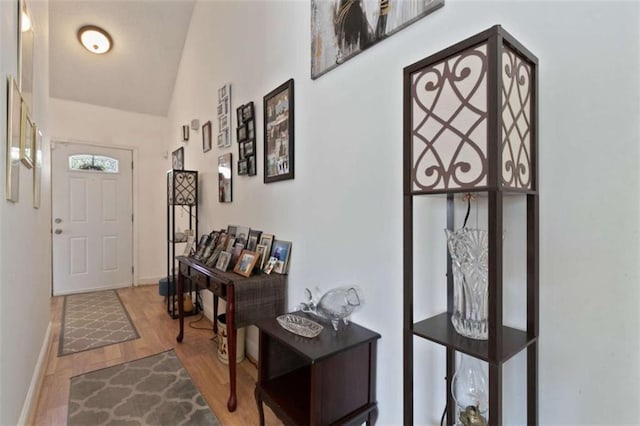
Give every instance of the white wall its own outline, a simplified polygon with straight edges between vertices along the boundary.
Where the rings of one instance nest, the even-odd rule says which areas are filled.
[[[327,289],[343,283],[358,283],[366,290],[367,304],[353,320],[380,333],[378,364],[378,395],[381,425],[402,423],[402,68],[494,24],[501,24],[540,58],[540,286],[540,424],[636,424],[640,397],[639,269],[638,90],[639,15],[637,2],[468,2],[448,0],[445,7],[314,81],[309,79],[309,1],[198,2],[195,8],[169,115],[169,133],[176,136],[174,150],[180,126],[195,118],[215,121],[216,88],[231,81],[233,107],[254,100],[257,118],[262,116],[262,96],[292,76],[295,80],[295,180],[263,185],[262,160],[258,160],[258,177],[239,177],[234,167],[232,204],[217,203],[215,170],[219,149],[202,154],[200,132],[186,145],[186,168],[201,171],[201,232],[234,224],[245,224],[293,242],[288,298],[290,308],[303,299],[303,288],[317,285]],[[416,338],[415,415],[416,424],[438,424],[444,399],[443,350]],[[521,354],[505,365],[505,424],[523,423],[525,358]],[[441,291],[418,288],[415,314],[445,309]],[[521,298],[505,311],[506,319],[523,318],[521,294],[508,291],[507,300]],[[258,120],[258,158],[262,159],[262,121]],[[425,219],[439,220],[438,210],[424,209]],[[255,333],[250,333],[250,344],[255,348]],[[438,254],[444,256],[443,236]],[[237,160],[235,137],[232,157]],[[516,242],[523,234],[513,231]]]
[[[50,240],[50,192],[48,99],[49,88],[48,67],[48,3],[44,1],[31,1],[30,8],[34,17],[36,53],[34,60],[34,102],[32,116],[43,133],[44,166],[42,172],[42,196],[40,209],[33,209],[32,204],[33,178],[31,169],[20,166],[19,202],[13,203],[5,201],[6,119],[0,119],[2,177],[0,187],[0,425],[17,424],[36,368],[39,353],[44,345],[50,314],[49,298],[51,261]],[[6,117],[6,80],[9,75],[17,76],[17,2],[2,1],[0,5],[0,67],[1,71],[0,98],[0,117]]]
[[[134,148],[136,167],[134,174],[134,209],[135,219],[134,230],[137,230],[137,247],[134,247],[137,266],[136,274],[139,283],[151,283],[166,275],[166,172],[170,167],[170,160],[165,158],[168,140],[168,119],[163,117],[130,112],[59,99],[50,98],[52,141],[77,142],[109,146]]]

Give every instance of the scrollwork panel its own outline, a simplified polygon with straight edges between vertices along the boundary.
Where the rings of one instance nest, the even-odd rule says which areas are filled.
[[[411,91],[412,186],[413,191],[443,190],[458,188],[470,188],[487,186],[487,45],[483,44],[464,51],[443,61],[427,66],[411,75]]]
[[[531,113],[532,71],[530,64],[514,51],[507,46],[503,46],[502,55],[502,185],[509,188],[532,189],[532,181]]]

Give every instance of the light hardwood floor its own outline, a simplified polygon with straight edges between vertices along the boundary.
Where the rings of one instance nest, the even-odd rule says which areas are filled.
[[[226,406],[229,389],[228,369],[216,356],[216,344],[212,339],[211,322],[205,319],[193,325],[208,328],[204,330],[190,328],[188,323],[198,317],[185,317],[185,336],[182,343],[177,343],[178,322],[167,315],[163,299],[158,293],[157,284],[117,290],[141,337],[135,340],[61,357],[57,356],[64,297],[53,297],[51,302],[52,342],[47,359],[43,380],[35,410],[32,414],[29,424],[42,425],[66,425],[70,377],[144,357],[174,348],[178,356],[211,408],[223,425],[258,425],[258,414],[253,392],[257,375],[256,367],[246,359],[237,367],[237,385],[238,405],[235,413],[228,413]],[[282,425],[281,421],[265,405],[265,420],[268,425]],[[207,297],[211,294],[204,291],[201,296]]]

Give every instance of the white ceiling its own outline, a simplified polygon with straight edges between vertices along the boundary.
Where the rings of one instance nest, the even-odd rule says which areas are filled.
[[[132,1],[128,0],[50,0],[49,21],[50,37],[50,97],[65,99],[124,110],[163,116],[167,115],[182,52],[194,5],[194,0],[169,1],[165,0]],[[77,38],[77,30],[84,25],[97,25],[109,32],[114,42],[112,50],[105,55],[96,55],[84,50]]]

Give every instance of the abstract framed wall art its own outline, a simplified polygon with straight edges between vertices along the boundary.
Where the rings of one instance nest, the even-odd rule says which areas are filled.
[[[290,79],[272,91],[264,97],[263,111],[264,115],[264,183],[268,183],[283,180],[294,179],[294,80]]]
[[[443,6],[445,0],[311,0],[311,78],[315,79],[375,44],[399,31]]]

